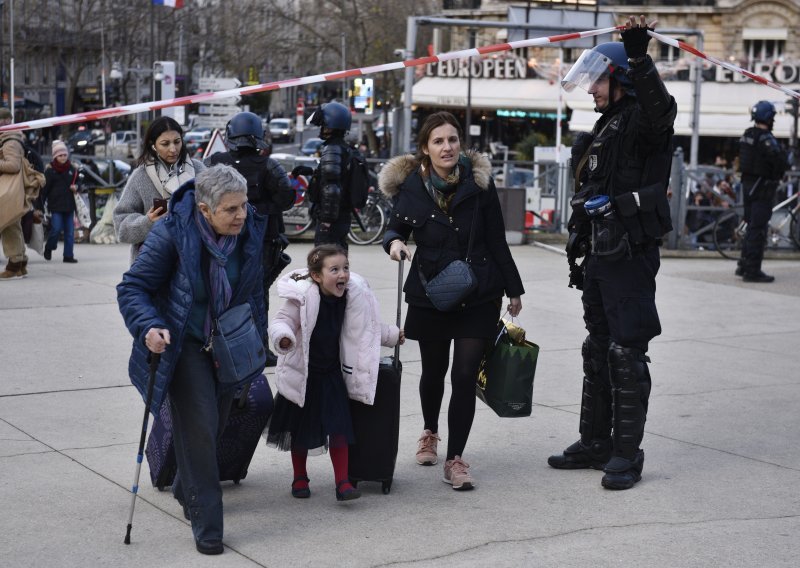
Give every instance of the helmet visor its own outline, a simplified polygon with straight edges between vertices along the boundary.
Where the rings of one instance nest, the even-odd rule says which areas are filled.
[[[598,52],[591,50],[585,50],[574,64],[561,82],[562,87],[569,92],[573,91],[576,86],[588,92],[591,88],[599,79],[610,76],[614,69],[614,65],[611,59]]]

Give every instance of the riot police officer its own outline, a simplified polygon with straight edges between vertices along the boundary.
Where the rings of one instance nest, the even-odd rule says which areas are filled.
[[[362,208],[366,202],[369,186],[365,161],[359,152],[345,142],[345,137],[351,126],[352,120],[349,108],[338,102],[330,102],[320,106],[309,119],[308,123],[320,127],[319,137],[324,141],[320,149],[320,162],[314,174],[308,191],[313,204],[312,213],[317,222],[315,237],[315,245],[326,243],[335,243],[347,248],[347,235],[350,228],[352,208]],[[302,173],[301,167],[293,169],[293,174]]]
[[[268,219],[262,258],[264,274],[264,300],[266,309],[269,309],[269,288],[282,271],[292,260],[284,251],[289,242],[284,235],[284,225],[282,213],[292,207],[295,197],[295,192],[285,170],[278,162],[268,156],[271,146],[266,132],[267,139],[260,117],[250,112],[239,112],[227,123],[225,133],[225,142],[228,152],[213,154],[206,159],[206,165],[213,165],[223,163],[233,167],[246,178],[248,185],[248,200],[260,214],[266,215]],[[277,357],[269,351],[267,364],[272,367],[277,363]]]
[[[775,191],[788,166],[787,154],[781,147],[772,133],[776,109],[772,103],[761,100],[751,108],[751,117],[756,126],[748,128],[740,139],[740,168],[745,210],[744,217],[748,223],[740,261],[735,274],[743,277],[743,281],[765,283],[774,281],[774,276],[765,274],[761,268],[767,234],[767,226],[771,216]]]
[[[671,227],[667,191],[676,103],[667,91],[646,49],[650,38],[646,21],[642,15],[638,24],[632,16],[622,34],[623,43],[604,43],[584,52],[561,83],[568,91],[579,85],[593,96],[597,112],[602,113],[590,135],[578,136],[572,154],[576,188],[569,225],[568,255],[571,266],[570,285],[583,290],[584,319],[588,333],[582,347],[584,380],[579,430],[581,439],[547,461],[554,469],[603,469],[602,486],[608,489],[629,489],[640,480],[645,456],[641,448],[651,383],[646,352],[650,341],[662,332],[655,302],[655,278],[660,265],[658,245]],[[588,256],[579,267],[575,259],[584,255]]]

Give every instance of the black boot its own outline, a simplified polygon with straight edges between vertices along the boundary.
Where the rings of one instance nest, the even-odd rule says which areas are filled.
[[[560,455],[549,456],[548,464],[557,469],[602,469],[611,456],[612,443],[611,438],[611,397],[607,359],[607,343],[590,335],[583,343],[582,350],[584,376],[580,422],[581,439],[570,446]]]
[[[629,460],[621,457],[613,457],[606,465],[604,469],[605,474],[601,481],[602,486],[607,489],[614,490],[624,490],[632,488],[641,478],[644,460],[644,454],[643,450],[639,450],[633,460]]]
[[[752,273],[743,273],[743,282],[766,283],[770,283],[775,280],[775,276],[765,274],[763,271],[759,270],[759,271]]]
[[[548,458],[548,464],[555,469],[590,469],[602,470],[610,458],[612,449],[612,442],[610,438],[606,440],[594,440],[590,444],[586,445],[579,440],[564,450],[562,454],[558,455],[553,455]]]

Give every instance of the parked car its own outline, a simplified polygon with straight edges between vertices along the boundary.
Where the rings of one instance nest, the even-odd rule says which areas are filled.
[[[106,142],[106,152],[108,156],[115,158],[131,158],[136,156],[139,150],[137,147],[138,143],[137,139],[136,132],[132,130],[123,130],[113,132],[108,138]]]
[[[79,130],[68,137],[66,144],[70,152],[71,153],[81,155],[94,155],[95,151],[95,140],[90,131],[88,130]]]
[[[269,129],[271,136],[273,142],[282,142],[289,143],[294,142],[295,134],[294,120],[287,118],[274,118],[269,123]]]
[[[494,176],[496,185],[500,187],[532,187],[534,180],[534,170],[523,168],[509,167],[507,174],[509,179],[504,179],[503,170],[499,169],[495,171]]]
[[[199,148],[204,148],[210,140],[212,132],[211,129],[205,128],[197,129],[185,132],[183,139],[187,149],[189,156],[194,156]]]
[[[300,149],[300,153],[307,156],[316,156],[323,142],[323,140],[319,138],[312,138],[307,140]]]

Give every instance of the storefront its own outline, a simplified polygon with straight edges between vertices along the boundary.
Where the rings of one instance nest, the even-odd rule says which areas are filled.
[[[512,146],[533,131],[542,131],[554,139],[557,113],[561,90],[556,82],[540,77],[523,58],[512,54],[505,57],[493,57],[473,60],[470,67],[468,60],[455,60],[431,64],[426,67],[425,76],[413,85],[413,104],[418,111],[418,118],[436,110],[449,110],[463,120],[468,106],[472,116],[471,124],[481,126],[480,134],[473,137],[473,145],[487,149],[489,142],[497,141]],[[566,112],[566,105],[562,102],[562,112]]]

